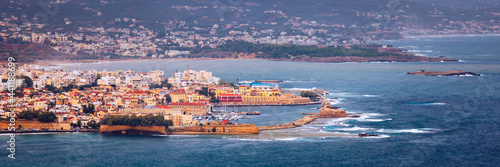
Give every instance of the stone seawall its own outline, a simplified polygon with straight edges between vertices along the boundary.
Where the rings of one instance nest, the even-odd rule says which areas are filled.
[[[293,106],[310,105],[321,104],[321,102],[316,102],[298,103],[293,103],[289,104],[281,103],[268,102],[264,103],[258,103],[260,104],[254,103],[223,103],[215,104],[213,105],[217,107],[226,106],[242,107],[247,106]]]
[[[16,131],[18,128],[20,124],[21,126],[21,128],[36,129],[47,129],[66,130],[71,130],[71,127],[69,123],[42,123],[38,121],[32,120],[16,120],[15,125]],[[9,127],[10,122],[8,121],[0,121],[0,129],[8,129]]]
[[[107,134],[123,134],[144,135],[148,135],[161,134],[165,135],[169,134],[169,132],[165,126],[136,126],[116,125],[101,125],[100,128],[100,133]]]
[[[275,125],[263,126],[259,126],[258,129],[261,130],[269,130],[284,129],[298,127],[304,125],[313,121],[320,117],[317,115],[308,115],[292,123],[286,124]]]
[[[259,130],[257,126],[249,124],[243,124],[241,125],[212,125],[198,126],[184,127],[174,128],[172,134],[216,134],[220,135],[227,134],[258,134]]]

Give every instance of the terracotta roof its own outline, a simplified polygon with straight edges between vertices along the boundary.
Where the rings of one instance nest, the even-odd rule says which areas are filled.
[[[194,105],[199,106],[203,106],[206,104],[198,103],[193,103],[185,102],[182,102],[178,103],[172,103],[169,105]]]
[[[157,106],[156,107],[156,108],[165,109],[171,109],[171,107],[164,105],[159,105]]]
[[[240,96],[242,95],[234,94],[220,94],[217,96]]]

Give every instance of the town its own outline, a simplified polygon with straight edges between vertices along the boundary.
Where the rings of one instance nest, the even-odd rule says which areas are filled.
[[[2,111],[0,115],[1,120],[8,120],[9,116],[8,111],[15,111],[18,116],[18,130],[58,130],[97,129],[101,120],[108,116],[117,116],[121,115],[134,116],[160,115],[166,120],[171,121],[173,128],[178,127],[230,123],[239,119],[250,118],[245,115],[259,115],[260,111],[242,112],[233,109],[238,106],[279,105],[296,105],[319,104],[316,93],[310,92],[300,94],[283,92],[277,84],[247,81],[236,83],[228,83],[215,76],[209,71],[202,70],[198,71],[187,69],[183,71],[171,71],[168,79],[164,71],[136,72],[130,70],[104,71],[91,70],[87,71],[67,71],[63,69],[41,69],[36,65],[29,65],[25,64],[17,69],[17,74],[14,95],[16,104],[9,104],[9,91],[0,92]],[[2,68],[2,75],[3,81],[0,87],[3,90],[7,88],[7,68]],[[40,126],[36,122],[53,123],[48,125]],[[2,123],[0,129],[6,129],[7,123]],[[215,106],[220,106],[221,110],[215,110]]]
[[[269,21],[246,21],[240,20],[228,21],[221,18],[216,19],[204,16],[196,20],[188,20],[176,19],[152,22],[146,19],[126,17],[118,17],[106,19],[94,24],[70,17],[62,18],[61,23],[57,26],[45,23],[26,21],[30,19],[31,15],[4,13],[0,13],[0,42],[5,44],[28,43],[43,43],[62,53],[76,55],[82,59],[145,58],[166,58],[193,57],[192,50],[205,47],[214,48],[226,42],[239,40],[254,43],[276,44],[315,45],[322,47],[366,43],[376,40],[389,39],[399,39],[405,36],[432,35],[483,34],[500,34],[500,29],[497,18],[500,16],[499,12],[479,11],[470,13],[463,11],[462,16],[474,15],[474,19],[453,19],[448,17],[445,9],[435,7],[427,8],[423,15],[417,15],[406,12],[414,6],[400,6],[392,8],[369,12],[360,10],[344,11],[340,9],[331,9],[330,13],[318,14],[323,17],[334,18],[340,15],[346,15],[356,20],[375,20],[368,23],[335,22],[331,23],[299,17],[281,10],[270,10],[258,11],[261,15],[270,17]],[[247,7],[242,5],[188,6],[171,5],[168,9],[179,13],[201,12],[214,8],[216,12],[220,7],[240,15],[250,14],[255,12],[251,5]],[[106,17],[105,12],[97,10],[91,3],[81,3],[77,7],[89,13],[90,17]],[[29,7],[28,2],[16,2],[12,1],[4,6],[14,10]],[[49,1],[49,5],[73,5],[68,1]],[[424,26],[419,23],[414,23],[415,20],[433,20],[432,24]],[[102,6],[118,2],[102,1]],[[203,19],[215,21],[202,22]]]

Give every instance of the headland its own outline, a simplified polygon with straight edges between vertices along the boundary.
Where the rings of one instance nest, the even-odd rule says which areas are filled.
[[[413,72],[408,72],[407,74],[413,75],[417,75],[434,76],[468,76],[466,75],[473,76],[479,76],[481,75],[473,72],[471,72],[458,70],[456,71],[436,71],[434,72],[422,70],[421,71]]]

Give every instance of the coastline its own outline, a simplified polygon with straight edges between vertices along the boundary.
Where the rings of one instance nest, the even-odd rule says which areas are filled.
[[[31,63],[22,63],[20,64],[37,65],[47,67],[54,67],[59,66],[64,64],[85,63],[90,63],[113,62],[131,62],[154,61],[191,61],[195,60],[197,61],[220,60],[228,60],[251,61],[255,60],[278,61],[299,62],[322,63],[361,63],[384,62],[390,63],[395,62],[403,63],[420,62],[442,62],[440,61],[449,62],[456,62],[460,60],[458,60],[447,58],[440,58],[428,57],[418,55],[414,55],[421,58],[417,60],[397,60],[377,59],[357,60],[351,61],[357,58],[351,57],[341,57],[336,59],[342,59],[338,61],[336,60],[303,60],[281,59],[268,59],[258,58],[250,59],[228,58],[213,58],[208,59],[194,58],[189,58],[167,59],[127,59],[105,60],[70,60],[48,61],[38,61]],[[337,57],[333,57],[334,59]],[[427,59],[429,60],[422,60]]]
[[[420,38],[433,38],[450,37],[468,37],[491,36],[500,36],[500,34],[444,34],[440,35],[409,35],[405,36],[401,39],[398,40],[402,40],[411,39]],[[392,41],[390,40],[379,40],[382,41]]]
[[[83,63],[91,63],[110,62],[131,62],[152,61],[177,61],[196,60],[200,60],[198,61],[207,60],[269,60],[267,59],[256,58],[250,59],[230,58],[177,58],[173,59],[169,58],[170,59],[120,59],[100,60],[85,59],[79,60],[39,60],[34,62],[28,63],[23,63],[26,64],[33,64],[43,66],[58,66],[62,64]]]

